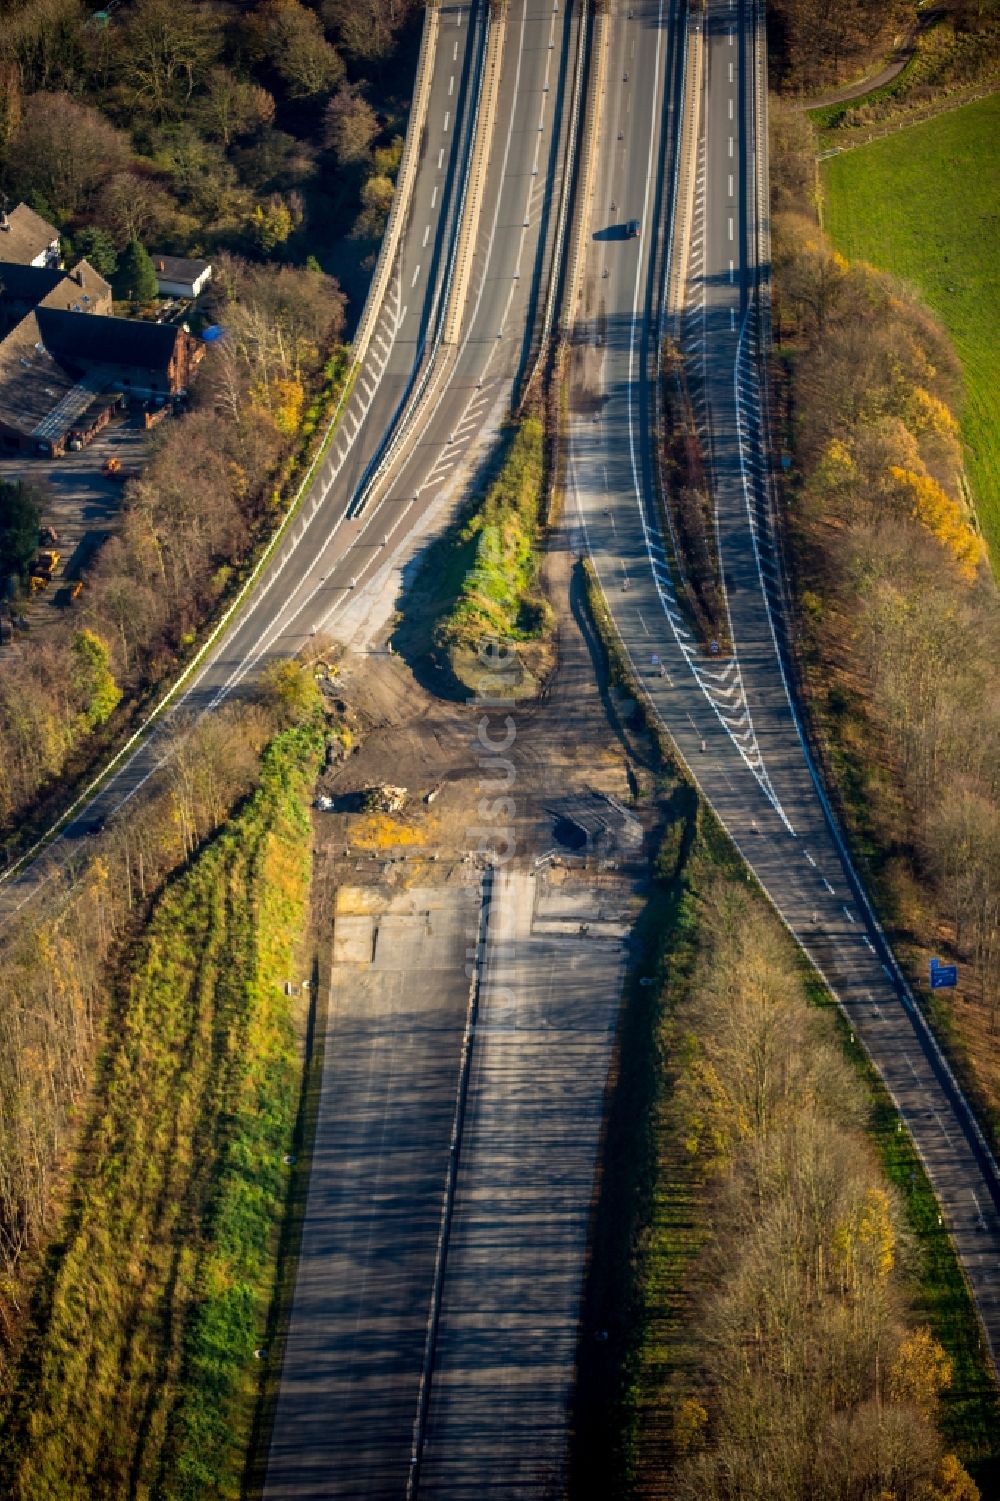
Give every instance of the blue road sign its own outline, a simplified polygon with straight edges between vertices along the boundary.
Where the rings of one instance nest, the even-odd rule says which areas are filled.
[[[952,988],[957,987],[958,965],[943,965],[935,958],[930,961],[930,986],[932,990],[943,988]]]

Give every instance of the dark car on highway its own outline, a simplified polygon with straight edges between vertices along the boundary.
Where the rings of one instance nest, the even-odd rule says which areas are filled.
[[[640,227],[638,219],[631,219],[626,223],[625,230],[625,239],[639,238],[640,234]]]

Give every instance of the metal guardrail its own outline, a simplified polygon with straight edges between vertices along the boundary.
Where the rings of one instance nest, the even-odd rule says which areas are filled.
[[[425,9],[425,17],[417,65],[414,91],[406,137],[397,175],[396,186],[375,270],[353,343],[354,363],[362,364],[381,310],[389,280],[398,254],[401,235],[412,192],[426,120],[435,60],[440,11],[437,5],[427,5]]]
[[[540,342],[540,350],[544,350],[552,330],[556,312],[560,304],[560,277],[575,176],[580,110],[586,64],[588,35],[589,0],[580,0],[580,14],[575,72],[560,200]]]
[[[561,274],[571,207],[576,180],[576,165],[580,110],[586,69],[589,7],[589,0],[578,0],[581,9],[570,111],[566,140],[566,150],[558,211],[542,322],[533,356],[521,382],[521,404],[532,389],[545,360],[556,316],[564,304]]]
[[[593,195],[593,182],[597,138],[603,113],[608,55],[610,43],[610,25],[608,16],[603,12],[594,18],[591,49],[592,71],[585,110],[581,149],[577,180],[577,195],[574,203],[571,234],[572,251],[561,308],[561,322],[564,333],[576,320],[576,306],[588,211]]]
[[[697,173],[697,156],[703,88],[704,34],[704,12],[699,8],[689,16],[684,32],[684,82],[681,136],[675,160],[674,212],[668,259],[666,311],[673,319],[674,336],[679,342],[684,308]]]
[[[433,332],[430,350],[424,353],[417,376],[397,409],[391,426],[392,436],[376,455],[362,479],[347,511],[348,520],[363,514],[377,485],[385,474],[413,426],[422,415],[428,386],[443,339],[443,310],[449,303],[457,257],[458,241],[464,217],[471,167],[471,151],[462,182],[455,222],[456,229],[444,279],[435,294],[430,316]],[[471,126],[471,139],[476,139],[481,106],[484,61],[489,43],[491,22],[487,13],[475,87],[476,103]]]
[[[506,35],[507,10],[505,6],[498,17],[492,17],[489,22],[484,73],[462,215],[459,226],[454,274],[446,307],[442,343],[453,346],[459,339],[467,297],[489,162]]]

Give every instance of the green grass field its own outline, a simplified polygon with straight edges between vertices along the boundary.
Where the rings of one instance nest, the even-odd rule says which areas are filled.
[[[996,145],[1000,131],[1000,93],[824,162],[825,224],[835,244],[846,256],[863,259],[914,282],[951,332],[967,376],[963,429],[968,451],[968,468],[982,527],[996,568],[1000,572],[1000,385],[996,373],[1000,363],[1000,177]]]

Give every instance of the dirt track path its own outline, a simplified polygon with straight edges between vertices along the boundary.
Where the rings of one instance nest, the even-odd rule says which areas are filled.
[[[901,72],[914,55],[919,35],[939,18],[940,11],[935,9],[921,12],[916,24],[899,43],[882,69],[858,81],[817,97],[796,101],[795,107],[804,110],[823,108],[861,98],[893,81]]]

